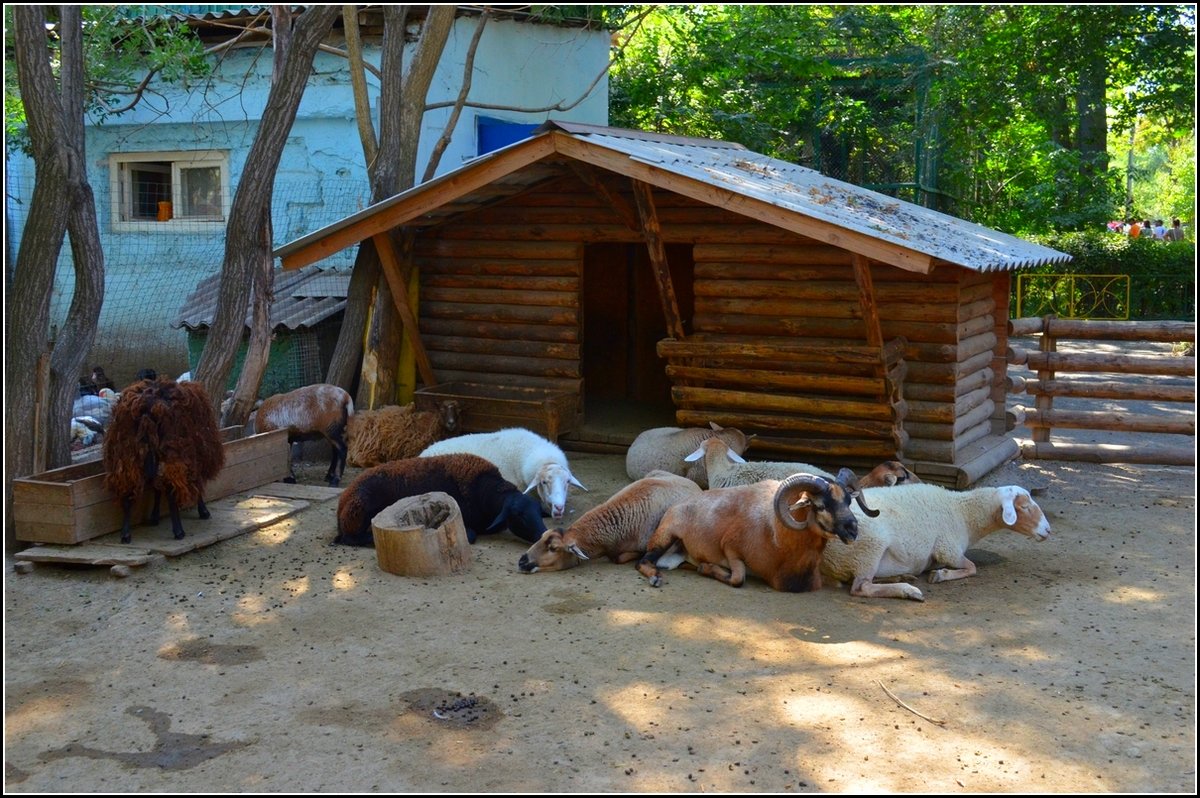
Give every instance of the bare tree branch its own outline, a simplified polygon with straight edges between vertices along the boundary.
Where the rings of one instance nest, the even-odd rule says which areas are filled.
[[[421,181],[426,182],[433,177],[443,154],[450,142],[473,82],[473,74],[475,57],[484,28],[491,16],[490,10],[483,10],[466,54],[463,79],[458,96],[444,130],[432,150]]]
[[[368,91],[363,69],[365,65],[363,58],[356,5],[344,5],[342,11],[349,70],[356,113],[357,126],[368,172],[370,172],[377,156],[377,143],[371,119]]]

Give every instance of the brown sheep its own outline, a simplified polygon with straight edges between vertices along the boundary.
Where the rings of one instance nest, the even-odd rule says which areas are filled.
[[[429,445],[457,433],[459,425],[458,402],[446,401],[440,404],[438,412],[416,410],[413,403],[401,406],[388,406],[373,410],[359,411],[352,416],[347,426],[347,460],[350,465],[358,467],[371,467],[386,462],[418,456]]]
[[[749,572],[760,577],[776,590],[788,592],[807,592],[821,589],[820,562],[828,540],[837,537],[849,544],[857,535],[858,523],[849,505],[854,498],[868,515],[879,514],[865,506],[851,471],[843,468],[835,482],[810,474],[795,474],[784,480],[764,480],[751,485],[710,489],[669,508],[647,544],[647,551],[637,566],[655,588],[662,584],[661,570],[679,564],[684,556],[702,574],[739,588]],[[793,514],[796,510],[805,512],[804,521],[798,521]]]
[[[305,441],[327,439],[332,447],[330,464],[325,478],[331,487],[337,487],[347,463],[346,426],[354,411],[354,403],[348,392],[337,386],[329,384],[314,384],[266,398],[251,415],[246,426],[248,434],[263,433],[278,429],[287,429],[289,444]],[[283,481],[291,483],[296,481],[291,458],[289,458],[289,476]]]
[[[199,383],[150,380],[142,380],[121,391],[104,443],[105,488],[120,501],[124,513],[121,543],[131,541],[130,518],[133,504],[140,499],[146,487],[154,489],[154,502],[149,519],[151,525],[159,522],[161,493],[166,492],[175,540],[185,537],[178,508],[196,503],[200,519],[208,519],[210,514],[203,500],[204,484],[219,473],[224,464],[224,450],[214,414],[205,391]]]

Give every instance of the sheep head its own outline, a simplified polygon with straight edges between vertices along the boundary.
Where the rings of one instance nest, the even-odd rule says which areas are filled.
[[[1048,538],[1051,532],[1051,527],[1041,508],[1026,489],[1013,485],[998,488],[1000,503],[1001,520],[1006,528],[1031,537],[1040,542]]]
[[[527,493],[536,488],[542,506],[556,519],[560,519],[564,516],[567,497],[570,485],[574,485],[580,489],[587,490],[571,473],[568,469],[555,463],[546,463],[541,466],[534,478],[523,491]]]
[[[540,571],[552,571],[570,569],[589,559],[576,542],[567,543],[564,539],[564,529],[559,529],[548,530],[519,558],[518,568],[521,573],[534,573]]]
[[[899,460],[890,460],[882,463],[873,469],[859,481],[859,487],[889,487],[904,484],[914,484],[921,483],[920,479]]]
[[[832,482],[813,474],[797,473],[782,481],[777,489],[773,504],[777,517],[784,526],[795,531],[805,531],[814,520],[817,533],[826,538],[836,537],[848,544],[857,538],[858,524],[849,506],[854,494],[841,480]],[[798,521],[793,514],[796,510],[806,510],[807,514],[804,521]]]

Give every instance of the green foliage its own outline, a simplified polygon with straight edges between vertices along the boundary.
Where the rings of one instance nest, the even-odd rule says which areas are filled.
[[[1017,235],[1095,228],[1124,214],[1123,163],[1110,163],[1107,138],[1138,113],[1178,136],[1195,128],[1195,12],[1192,6],[937,5],[867,6],[758,5],[688,6],[657,6],[616,64],[612,75],[610,120],[616,125],[737,141],[754,150],[813,167],[834,177],[884,190]],[[1186,158],[1173,154],[1171,208],[1194,202],[1194,175],[1188,180]]]
[[[85,108],[90,117],[98,123],[132,109],[143,94],[148,77],[153,76],[165,82],[185,82],[208,75],[212,71],[202,43],[184,22],[158,14],[134,18],[133,11],[139,7],[117,6],[83,6],[82,11],[86,93]],[[6,52],[5,85],[5,112],[6,134],[9,145],[26,152],[29,144],[24,134],[25,112],[20,96],[15,66],[10,57],[11,6],[5,6]],[[53,65],[57,66],[58,32],[51,18],[46,40]]]
[[[1028,273],[1096,275],[1130,275],[1129,315],[1136,319],[1195,319],[1195,279],[1196,249],[1193,241],[1167,242],[1144,238],[1132,239],[1120,233],[1085,231],[1032,237],[1036,242],[1072,255],[1072,262],[1032,269]]]

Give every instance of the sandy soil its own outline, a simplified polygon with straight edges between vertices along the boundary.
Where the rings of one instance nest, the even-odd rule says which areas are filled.
[[[597,561],[566,572],[522,576],[515,563],[526,545],[508,533],[480,539],[469,573],[438,579],[408,579],[380,571],[372,550],[333,547],[335,500],[264,529],[112,579],[106,569],[44,566],[17,576],[9,559],[5,576],[5,789],[11,792],[882,792],[945,793],[1182,792],[1196,790],[1196,481],[1194,468],[1014,462],[988,476],[983,483],[1033,486],[1054,527],[1043,544],[1007,533],[991,536],[970,552],[980,572],[968,580],[928,585],[925,602],[852,599],[843,585],[799,595],[776,593],[755,579],[739,590],[686,571],[671,572],[663,588],[652,589],[632,567]],[[574,471],[592,491],[572,494],[576,515],[626,485],[622,457],[571,454]],[[301,480],[319,485],[324,463],[304,467]]]

